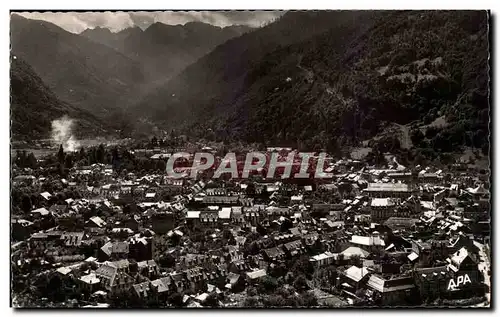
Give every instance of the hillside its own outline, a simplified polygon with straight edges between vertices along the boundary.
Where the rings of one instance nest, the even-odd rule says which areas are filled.
[[[52,120],[61,118],[64,114],[72,118],[77,118],[76,123],[76,132],[90,134],[104,133],[103,124],[94,116],[88,112],[69,105],[59,100],[56,96],[43,82],[40,78],[28,64],[19,57],[11,58],[10,74],[11,82],[10,93],[11,91],[11,131],[13,140],[27,140],[49,138],[50,134]]]
[[[144,83],[144,76],[140,64],[132,60],[121,53],[107,46],[94,42],[83,36],[71,33],[49,22],[27,19],[15,14],[11,14],[11,44],[12,52],[29,63],[51,90],[62,100],[81,108],[102,116],[110,115],[124,103],[128,101],[128,96],[132,95],[136,86]]]
[[[345,21],[354,21],[362,16],[368,16],[372,13],[355,11],[345,13],[321,11],[317,12],[288,12],[275,22],[249,33],[228,41],[186,68],[183,72],[155,91],[144,97],[137,107],[149,111],[152,118],[162,119],[168,123],[192,122],[198,115],[202,115],[201,121],[212,118],[213,114],[203,112],[216,105],[221,108],[231,107],[240,94],[251,88],[249,84],[253,77],[252,73],[259,67],[266,68],[265,62],[269,61],[266,55],[280,48],[284,48],[294,43],[298,43],[330,29],[333,24],[341,24]]]
[[[418,148],[449,152],[462,145],[472,145],[477,148],[487,148],[489,111],[488,94],[488,16],[486,11],[332,11],[328,12],[289,12],[276,22],[258,30],[227,42],[186,69],[160,89],[145,98],[138,106],[151,109],[150,116],[162,124],[183,126],[187,130],[200,136],[222,139],[242,139],[253,142],[288,144],[308,148],[336,148],[345,144],[356,145],[381,133],[386,126],[394,124],[413,126],[411,136],[419,124],[426,124],[441,116],[453,124],[439,130],[421,143],[411,142]],[[209,128],[214,130],[214,135],[206,134]]]
[[[218,45],[251,30],[248,26],[231,26],[223,28],[200,22],[191,22],[184,25],[168,25],[156,22],[143,31],[138,27],[125,29],[117,33],[113,33],[107,29],[99,28],[85,30],[81,35],[117,50],[130,58],[143,64],[145,73],[149,81],[164,80],[174,76],[184,68],[212,50]]]

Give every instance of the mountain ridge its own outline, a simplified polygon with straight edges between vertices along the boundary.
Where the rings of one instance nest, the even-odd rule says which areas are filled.
[[[144,76],[140,64],[132,60],[116,50],[90,40],[82,36],[68,32],[54,24],[44,21],[27,19],[12,13],[11,20],[11,49],[14,54],[22,58],[32,66],[35,71],[59,98],[73,105],[98,114],[104,116],[117,109],[119,104],[133,91],[135,86],[144,82]]]
[[[445,115],[447,121],[456,123],[455,127],[445,127],[416,146],[423,149],[433,148],[437,151],[448,152],[461,146],[488,147],[488,34],[487,29],[488,13],[484,11],[400,11],[344,12],[327,12],[320,20],[325,21],[323,29],[306,22],[319,18],[313,14],[305,17],[291,12],[266,27],[226,42],[187,68],[164,86],[142,99],[138,106],[148,110],[159,125],[177,125],[199,137],[209,137],[214,139],[283,144],[308,148],[338,148],[343,145],[357,145],[382,133],[391,124],[407,125],[414,134],[420,121],[424,123]],[[214,131],[213,136],[206,133],[207,129]],[[472,134],[462,139],[462,134]]]
[[[44,83],[40,77],[36,74],[31,66],[19,57],[13,55],[11,58],[10,75],[11,127],[12,139],[17,140],[23,139],[28,140],[50,138],[51,124],[54,119],[58,119],[66,115],[76,120],[75,133],[94,134],[105,133],[106,128],[105,124],[89,112],[79,109],[61,101]]]
[[[230,39],[252,30],[252,28],[240,25],[234,26],[220,27],[200,22],[189,22],[185,24],[170,25],[159,22],[155,22],[145,29],[125,29],[116,33],[104,31],[100,29],[86,30],[80,34],[101,44],[107,45],[121,52],[130,58],[143,64],[149,81],[163,81],[179,73],[182,69],[203,56],[219,45]]]

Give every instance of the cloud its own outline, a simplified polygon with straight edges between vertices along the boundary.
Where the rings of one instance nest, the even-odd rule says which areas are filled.
[[[125,12],[121,11],[115,12],[106,11],[106,12],[25,12],[17,13],[27,18],[44,20],[55,24],[72,33],[79,33],[88,28],[102,27],[109,28],[112,32],[117,32],[126,28],[136,26],[143,28],[143,29],[156,22],[173,25],[182,24],[189,22],[202,22],[222,27],[233,25],[245,25],[253,27],[259,27],[275,19],[283,14],[283,11],[155,11],[149,12],[143,11]]]

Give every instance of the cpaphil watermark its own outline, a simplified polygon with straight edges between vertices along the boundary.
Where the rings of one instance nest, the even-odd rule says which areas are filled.
[[[234,178],[248,178],[252,175],[259,175],[265,178],[271,179],[278,178],[284,179],[291,178],[310,178],[321,179],[332,178],[333,174],[326,171],[325,166],[333,159],[323,152],[318,154],[307,152],[291,152],[284,155],[277,152],[268,153],[264,152],[251,152],[244,154],[237,154],[233,152],[229,152],[223,157],[215,157],[212,153],[202,152],[192,154],[185,152],[173,153],[168,160],[166,166],[166,171],[168,175],[174,178],[196,178],[203,174],[215,178],[227,177]]]

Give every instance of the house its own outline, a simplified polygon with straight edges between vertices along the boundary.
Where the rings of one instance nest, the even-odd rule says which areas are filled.
[[[192,268],[184,271],[183,273],[185,277],[186,282],[186,286],[191,290],[189,291],[195,292],[195,293],[202,289],[206,284],[205,276],[204,273],[203,268],[199,267],[194,267]]]
[[[283,249],[288,257],[290,258],[294,258],[307,252],[301,240],[296,240],[291,242],[286,243],[283,245]]]
[[[379,305],[393,305],[402,304],[400,305],[408,304],[408,302],[412,297],[415,286],[413,282],[413,278],[410,276],[399,276],[391,278],[386,279],[381,276],[376,274],[372,274],[369,278],[366,284],[368,288],[379,294],[381,300]]]
[[[175,290],[175,286],[170,276],[167,276],[151,281],[151,287],[157,295],[159,299],[161,299],[166,300],[168,295],[174,292]]]
[[[350,292],[353,292],[363,287],[366,283],[368,279],[370,272],[368,268],[364,267],[351,266],[342,273],[342,288]]]
[[[467,188],[466,191],[468,193],[472,196],[474,200],[478,200],[482,198],[489,198],[490,195],[489,190],[487,190],[484,186],[484,184],[481,184],[474,188]]]
[[[97,216],[93,216],[95,217],[91,217],[87,222],[87,227],[92,228],[102,228],[106,226],[106,222],[104,220]]]
[[[187,287],[187,282],[183,273],[175,272],[170,274],[170,279],[171,277],[173,287],[178,291],[176,292],[183,292]]]
[[[239,196],[208,196],[208,195],[203,197],[203,204],[210,205],[223,205],[227,206],[238,205],[239,203]]]
[[[408,230],[412,228],[418,223],[419,223],[419,219],[402,217],[389,217],[384,223],[384,225],[391,229],[392,231],[403,230]]]
[[[63,240],[64,245],[68,247],[78,247],[82,244],[82,240],[84,236],[84,232],[80,232],[63,232],[61,235],[60,239]]]
[[[58,216],[56,215],[61,215],[67,212],[68,210],[68,206],[66,205],[53,204],[49,209],[49,210],[52,214]]]
[[[98,257],[101,261],[110,260],[115,260],[127,258],[129,253],[129,244],[126,242],[108,242],[100,248],[99,252]]]
[[[98,276],[94,273],[89,273],[89,274],[81,276],[78,280],[79,284],[81,288],[84,292],[92,293],[93,292],[98,288],[101,282],[101,281]]]
[[[32,234],[33,230],[33,222],[29,221],[25,219],[11,218],[11,235],[13,240],[21,241],[27,238]]]
[[[197,227],[200,223],[201,222],[200,213],[202,212],[198,211],[187,211],[185,218],[186,225],[192,228]]]
[[[262,278],[266,276],[267,274],[265,269],[259,269],[261,270],[257,270],[251,271],[246,273],[246,278],[248,283],[252,283],[252,284],[256,283]]]
[[[407,198],[414,194],[415,190],[411,188],[408,184],[400,183],[368,183],[368,187],[362,190],[370,197],[375,198]]]
[[[123,226],[132,230],[135,232],[139,230],[139,226],[141,223],[141,219],[139,215],[133,215],[129,217],[123,222]]]
[[[200,266],[201,267],[207,267],[212,265],[213,264],[212,260],[210,256],[205,254],[186,254],[185,256],[181,256],[177,261],[176,267],[180,270],[182,269],[186,269]]]
[[[150,281],[145,281],[145,282],[134,284],[132,285],[132,289],[134,292],[133,294],[138,298],[143,300],[147,300],[154,297],[155,293]]]
[[[232,223],[237,225],[244,226],[246,223],[245,215],[243,212],[243,207],[236,206],[232,206],[234,207],[231,207],[231,221]]]
[[[385,241],[382,239],[377,231],[375,231],[369,236],[362,236],[354,235],[352,236],[350,241],[349,241],[352,245],[361,247],[366,249],[372,252],[386,248],[385,247]]]
[[[143,276],[150,278],[156,277],[159,273],[160,270],[158,266],[154,260],[147,260],[145,261],[137,262],[137,269],[139,273]]]
[[[242,259],[240,260],[236,260],[231,262],[228,267],[228,271],[230,272],[239,274],[247,271],[251,269],[250,268],[249,264]]]
[[[464,247],[463,247],[454,253],[446,260],[449,264],[448,264],[447,268],[455,273],[462,272],[466,273],[470,275],[474,275],[473,277],[477,279],[478,271],[477,265],[478,263],[473,255]]]
[[[314,256],[313,255],[310,259],[310,263],[311,261],[317,268],[334,264],[338,257],[338,254],[335,254],[328,251],[325,252]]]
[[[145,196],[146,201],[150,201],[152,202],[156,200],[156,196],[157,196],[155,192],[147,192],[146,191]]]
[[[369,257],[370,254],[371,253],[358,247],[348,247],[347,249],[341,252],[342,256],[346,259],[350,259],[351,257],[356,256],[362,259]]]
[[[223,207],[222,209],[218,211],[218,220],[222,223],[229,223],[231,220],[231,211],[232,211],[231,207]]]
[[[24,184],[30,186],[36,183],[36,177],[32,175],[18,175],[13,178],[13,185],[19,185]]]
[[[43,192],[40,194],[46,201],[51,200],[49,199],[53,196],[48,192]]]
[[[370,204],[370,212],[372,221],[379,222],[377,221],[385,220],[390,217],[394,215],[397,203],[396,199],[388,198],[372,198]]]
[[[37,209],[35,209],[31,211],[31,215],[36,218],[39,218],[48,216],[50,213],[50,211],[43,207]]]
[[[155,241],[153,237],[149,237],[136,235],[130,238],[129,243],[129,257],[134,259],[138,261],[148,260],[152,259],[155,251]]]
[[[243,291],[245,286],[245,279],[240,276],[242,275],[231,272],[227,275],[226,279],[227,283],[226,282],[225,288],[230,290],[235,293],[237,293]]]
[[[421,298],[436,299],[434,298],[442,297],[440,298],[446,297],[449,293],[448,289],[449,281],[454,279],[453,272],[448,271],[447,266],[440,266],[434,267],[418,268],[414,270],[414,281],[419,293]]]
[[[218,211],[210,210],[203,210],[205,211],[200,211],[199,217],[200,221],[200,224],[206,226],[217,226],[219,219],[219,215]]]
[[[265,260],[271,262],[276,262],[284,260],[285,256],[285,253],[281,247],[271,247],[273,248],[264,249],[262,252],[263,255]]]

